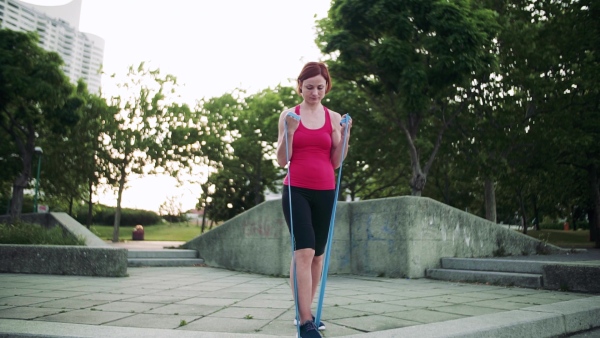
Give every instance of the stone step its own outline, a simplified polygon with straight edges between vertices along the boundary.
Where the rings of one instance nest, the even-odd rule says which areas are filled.
[[[543,285],[541,274],[520,273],[508,272],[484,271],[463,270],[449,269],[426,269],[426,277],[433,279],[457,282],[471,282],[488,283],[492,285],[514,286],[530,288],[541,288]]]
[[[533,274],[542,274],[542,267],[550,263],[550,262],[522,260],[515,260],[496,258],[441,258],[441,267],[444,269],[471,270],[480,271],[486,271],[507,272]]]
[[[176,249],[149,250],[148,250],[130,249],[128,251],[128,258],[160,258],[164,259],[173,258],[198,258],[198,253],[196,250]]]
[[[203,264],[205,260],[198,258],[128,258],[128,267],[165,267],[188,266],[195,266]]]

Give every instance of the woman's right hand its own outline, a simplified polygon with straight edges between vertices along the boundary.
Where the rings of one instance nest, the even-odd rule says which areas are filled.
[[[293,135],[294,133],[297,129],[299,125],[300,121],[289,115],[286,115],[285,118],[285,122],[287,126],[287,131],[288,135]]]

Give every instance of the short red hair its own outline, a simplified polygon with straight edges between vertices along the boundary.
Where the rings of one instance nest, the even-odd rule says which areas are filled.
[[[297,79],[297,84],[296,91],[301,95],[301,89],[303,81],[310,78],[320,75],[323,76],[326,82],[326,94],[330,91],[332,86],[329,72],[327,67],[324,63],[320,62],[308,62],[303,68],[300,73]]]

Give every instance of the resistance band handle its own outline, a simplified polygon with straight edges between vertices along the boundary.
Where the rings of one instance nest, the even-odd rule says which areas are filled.
[[[290,111],[290,112],[287,113],[286,116],[289,116],[293,118],[297,121],[300,121],[300,116],[295,113]]]
[[[340,124],[341,127],[345,122],[347,124],[351,119],[350,115],[348,114],[347,114],[341,119]]]

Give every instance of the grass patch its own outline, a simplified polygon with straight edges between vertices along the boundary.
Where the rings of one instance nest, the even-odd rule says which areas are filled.
[[[537,239],[562,248],[593,248],[596,244],[588,239],[590,238],[589,230],[566,231],[562,230],[545,230],[535,231],[529,230],[527,235]]]
[[[0,244],[34,245],[85,245],[85,240],[80,238],[75,238],[71,236],[65,235],[62,228],[58,226],[48,229],[36,224],[21,222],[13,224],[0,224]]]
[[[182,222],[180,223],[169,223],[146,226],[144,226],[144,240],[149,241],[184,241],[186,242],[200,235],[201,227],[189,222]],[[92,225],[90,230],[93,232],[99,237],[104,240],[112,240],[114,226]],[[125,240],[129,241],[132,240],[132,233],[134,228],[130,227],[119,227],[119,240],[121,241]]]

